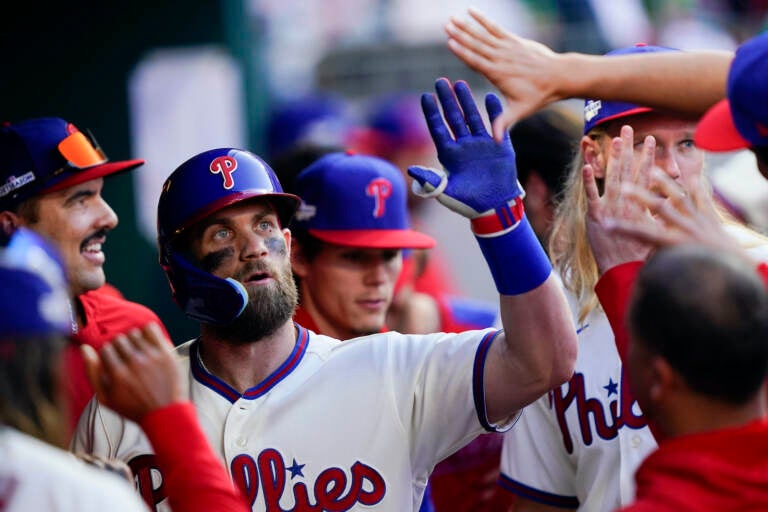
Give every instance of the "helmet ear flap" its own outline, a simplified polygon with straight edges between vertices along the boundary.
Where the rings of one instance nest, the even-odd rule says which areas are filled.
[[[231,278],[221,279],[193,265],[182,256],[172,251],[164,251],[160,261],[168,279],[174,301],[189,317],[204,323],[220,325],[229,324],[241,314],[248,302],[248,292],[240,282]]]

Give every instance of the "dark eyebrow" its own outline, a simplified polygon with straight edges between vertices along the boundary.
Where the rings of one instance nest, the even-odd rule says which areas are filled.
[[[83,198],[87,198],[95,196],[96,194],[95,190],[85,189],[81,189],[76,191],[65,199],[65,206],[70,205],[78,201]]]
[[[214,216],[200,221],[199,228],[200,232],[204,231],[211,226],[216,225],[221,225],[227,227],[231,225],[230,221],[227,217],[219,216]],[[257,222],[270,215],[278,215],[270,209],[266,209],[262,211],[255,213],[252,218],[252,222]]]

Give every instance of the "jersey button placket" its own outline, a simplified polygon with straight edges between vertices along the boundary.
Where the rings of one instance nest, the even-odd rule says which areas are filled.
[[[252,408],[250,401],[240,397],[232,406],[226,420],[225,429],[225,438],[230,439],[232,443],[232,448],[236,451],[242,451],[248,446],[248,438],[245,432],[247,432],[246,423]],[[228,433],[233,435],[227,435]]]

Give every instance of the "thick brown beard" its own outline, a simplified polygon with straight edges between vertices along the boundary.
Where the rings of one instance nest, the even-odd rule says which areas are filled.
[[[297,303],[298,292],[292,274],[290,262],[276,272],[271,273],[276,281],[268,286],[248,287],[249,301],[242,313],[232,323],[222,326],[212,326],[216,334],[222,339],[239,344],[254,342],[272,334],[293,316]],[[235,278],[240,280],[257,270],[264,270],[262,265],[255,264],[243,269]]]

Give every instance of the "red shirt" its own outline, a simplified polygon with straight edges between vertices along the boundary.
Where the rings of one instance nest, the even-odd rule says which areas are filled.
[[[64,349],[63,358],[66,375],[65,389],[70,421],[70,433],[73,431],[82,412],[94,393],[86,374],[84,360],[79,348],[80,344],[88,344],[98,351],[103,346],[115,338],[118,334],[124,333],[133,328],[140,328],[151,322],[157,323],[168,337],[167,331],[155,313],[143,306],[120,297],[111,290],[102,288],[84,293],[78,297],[84,312],[85,324],[73,338],[73,342]]]
[[[667,440],[643,462],[636,474],[637,487],[635,503],[624,508],[621,512],[675,512],[683,510],[694,510],[698,512],[749,511],[768,510],[768,419],[762,419],[743,426],[678,437]]]

